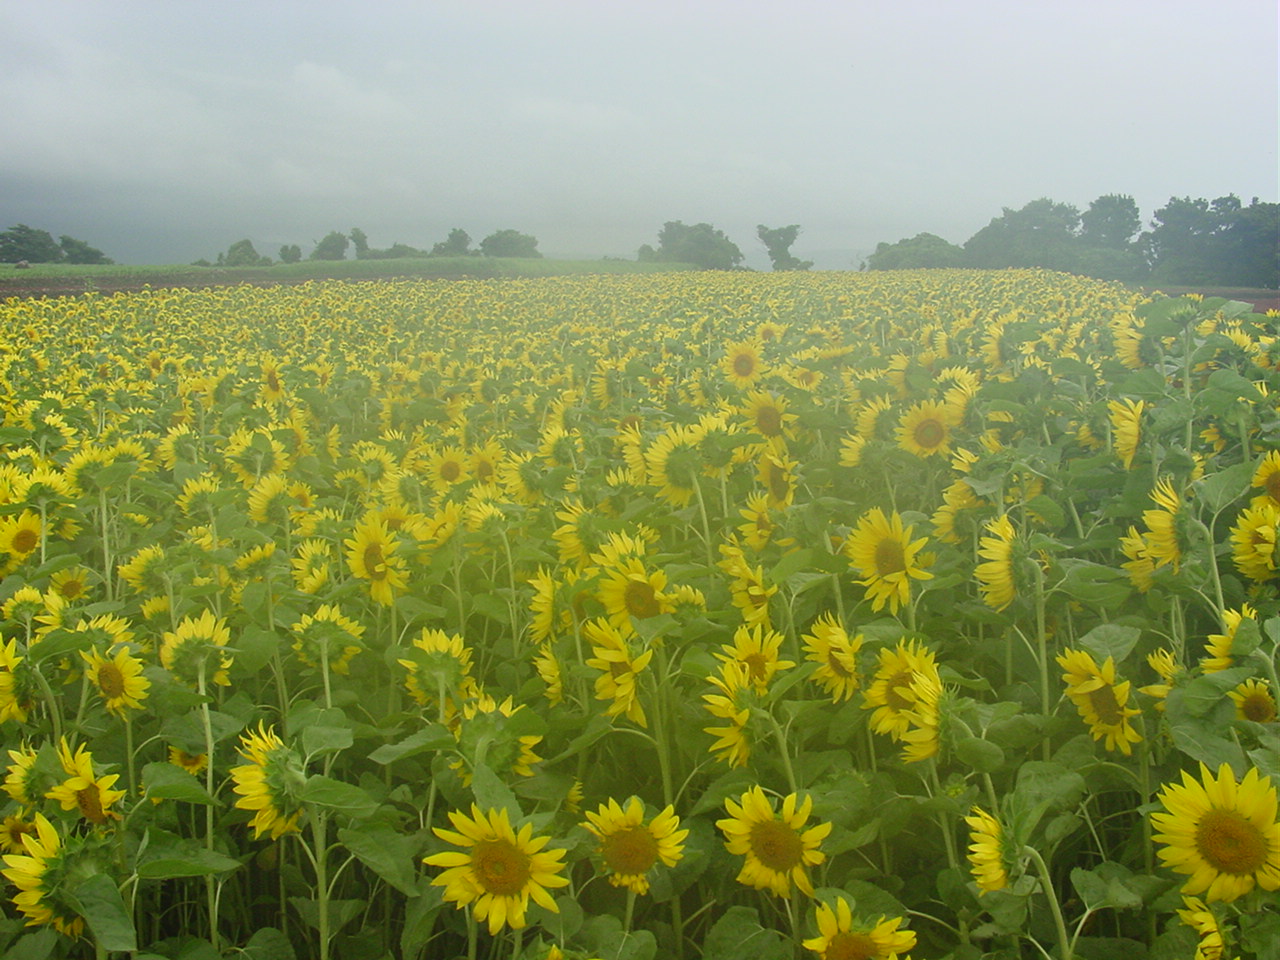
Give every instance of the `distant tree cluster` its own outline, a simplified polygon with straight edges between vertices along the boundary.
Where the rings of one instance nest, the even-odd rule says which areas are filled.
[[[1208,200],[1175,197],[1154,213],[1150,228],[1145,232],[1133,197],[1111,194],[1097,198],[1084,213],[1073,206],[1041,197],[1018,210],[1007,208],[959,247],[927,232],[892,244],[881,242],[865,264],[870,270],[936,267],[1044,267],[1106,279],[1184,286],[1201,285],[1280,288],[1280,204],[1259,202],[1255,197],[1247,207],[1234,195]]]
[[[728,270],[738,266],[744,257],[739,247],[720,230],[705,222],[690,226],[678,221],[667,221],[659,232],[657,249],[646,243],[639,248],[638,260],[642,262],[663,262],[690,263],[706,269]]]
[[[56,242],[49,232],[19,224],[0,233],[0,262],[18,263],[23,261],[31,263],[110,264],[114,262],[101,251],[85,242],[63,234]]]
[[[398,242],[387,248],[374,248],[370,246],[367,234],[357,226],[346,233],[332,231],[314,244],[307,259],[315,261],[338,261],[347,259],[348,250],[353,249],[356,260],[447,257],[476,257],[541,258],[536,237],[510,229],[499,230],[484,238],[477,249],[471,246],[471,237],[464,229],[452,228],[445,240],[435,244],[427,251]],[[216,261],[198,260],[196,265],[228,267],[270,266],[272,258],[259,255],[250,240],[242,239],[232,244],[226,252],[217,254]],[[296,244],[285,244],[279,248],[279,262],[296,263],[302,261],[302,248]]]

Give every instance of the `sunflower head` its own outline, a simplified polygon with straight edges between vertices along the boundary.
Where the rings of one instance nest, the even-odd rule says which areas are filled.
[[[611,798],[595,812],[586,812],[587,822],[581,824],[598,839],[597,853],[612,885],[626,888],[638,894],[646,894],[649,889],[649,874],[659,862],[669,867],[674,866],[683,855],[683,842],[689,831],[679,829],[679,819],[670,805],[646,823],[644,817],[644,804],[633,796],[624,808]]]
[[[837,895],[833,903],[821,902],[815,908],[814,920],[819,936],[802,941],[802,945],[824,960],[848,960],[853,957],[868,960],[896,960],[916,945],[916,935],[909,930],[901,929],[905,921],[902,917],[887,918],[882,915],[873,920],[857,916],[854,912],[854,904],[842,895]]]
[[[269,831],[273,841],[287,833],[298,831],[303,809],[300,797],[307,779],[302,757],[275,733],[274,727],[267,729],[261,722],[258,729],[242,735],[239,753],[246,763],[230,769],[234,792],[239,795],[234,806],[254,812],[250,825],[254,828],[255,839]]]
[[[807,896],[813,896],[813,888],[808,876],[808,868],[822,863],[827,858],[820,846],[833,827],[831,823],[820,823],[810,827],[805,826],[812,809],[812,798],[806,795],[803,799],[793,793],[783,798],[780,809],[776,809],[759,786],[754,786],[742,795],[738,802],[728,798],[724,804],[729,817],[716,822],[726,838],[725,845],[729,853],[745,857],[737,880],[756,889],[767,890],[782,898],[790,897],[792,885]]]
[[[93,834],[85,836],[69,835],[64,838],[44,815],[36,812],[32,829],[21,836],[23,852],[7,854],[3,857],[6,867],[0,871],[18,890],[12,899],[18,911],[26,917],[28,925],[49,925],[68,937],[79,938],[84,932],[84,921],[79,911],[79,900],[75,895],[77,888],[92,876],[110,872],[112,859],[107,839]]]

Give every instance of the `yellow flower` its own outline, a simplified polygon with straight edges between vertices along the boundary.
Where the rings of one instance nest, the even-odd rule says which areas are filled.
[[[902,605],[910,602],[912,579],[931,579],[933,575],[917,564],[917,557],[928,538],[911,539],[912,526],[904,527],[900,515],[895,511],[888,516],[878,507],[862,517],[848,539],[845,550],[851,562],[864,578],[857,583],[867,588],[867,596],[872,602],[872,611],[878,611],[887,605],[891,614],[896,614]]]
[[[532,766],[543,759],[532,750],[543,740],[542,735],[514,733],[508,721],[525,710],[525,705],[514,706],[513,698],[509,696],[500,703],[485,693],[462,705],[461,720],[453,727],[460,757],[449,765],[457,772],[464,786],[471,787],[474,767],[481,763],[498,772],[509,771],[519,776],[532,777],[534,772]]]
[[[131,655],[127,647],[122,645],[115,648],[114,654],[105,657],[95,649],[88,652],[80,651],[88,666],[85,674],[101,696],[108,711],[122,718],[126,717],[129,710],[141,710],[151,682],[142,675],[143,663]]]
[[[683,843],[689,831],[680,829],[680,822],[670,804],[648,823],[644,823],[644,805],[638,798],[632,797],[625,808],[612,799],[601,805],[597,813],[586,812],[587,822],[582,825],[600,841],[597,850],[608,873],[610,883],[643,895],[649,891],[649,873],[659,861],[671,868],[682,858]]]
[[[456,703],[479,694],[471,674],[472,664],[471,652],[460,635],[449,635],[438,629],[423,628],[408,652],[410,657],[396,661],[408,671],[404,686],[416,703],[425,706],[435,700],[438,711],[447,712]]]
[[[697,493],[698,477],[702,466],[697,447],[697,438],[692,428],[674,424],[655,440],[644,456],[648,465],[650,483],[658,487],[659,496],[676,508],[687,506]]]
[[[1253,487],[1263,491],[1259,499],[1264,500],[1274,506],[1280,507],[1280,451],[1272,450],[1267,453],[1256,469],[1251,482]]]
[[[73,753],[64,737],[58,746],[58,755],[67,779],[47,792],[45,797],[59,802],[62,809],[68,811],[78,809],[82,817],[99,826],[104,825],[108,819],[120,819],[120,815],[109,808],[126,795],[126,791],[110,789],[120,777],[114,774],[99,777],[95,775],[92,756],[82,743]]]
[[[295,635],[293,648],[301,662],[316,668],[326,661],[333,672],[345,675],[348,671],[351,659],[363,649],[359,641],[365,630],[364,626],[343,615],[341,609],[335,605],[325,604],[319,607],[314,614],[304,614],[292,628]]]
[[[1280,531],[1280,507],[1268,501],[1263,501],[1243,510],[1231,532],[1234,562],[1240,573],[1256,582],[1264,582],[1275,576],[1277,557],[1276,550],[1277,536]]]
[[[725,354],[720,362],[721,368],[729,382],[740,389],[749,389],[768,371],[768,364],[761,360],[759,343],[752,341],[732,342],[726,347]]]
[[[803,636],[806,659],[819,665],[810,678],[816,683],[837,703],[850,699],[860,686],[860,679],[857,657],[863,642],[862,634],[858,634],[851,638],[843,627],[832,614],[828,613],[818,618],[811,627],[812,632]]]
[[[1159,509],[1143,511],[1143,520],[1149,531],[1145,538],[1146,554],[1153,562],[1156,568],[1167,564],[1171,565],[1174,572],[1178,572],[1187,538],[1183,530],[1186,520],[1181,514],[1182,500],[1173,488],[1171,480],[1165,477],[1159,481],[1150,495]]]
[[[899,448],[922,458],[945,455],[950,451],[951,430],[957,420],[954,411],[945,404],[934,401],[923,401],[910,408],[900,417],[896,437]]]
[[[1269,689],[1269,684],[1267,680],[1248,679],[1232,690],[1228,691],[1228,695],[1236,705],[1238,718],[1257,723],[1271,723],[1277,719],[1277,704]]]
[[[1178,675],[1183,672],[1183,668],[1175,661],[1172,653],[1166,649],[1161,648],[1147,655],[1147,662],[1158,675],[1160,679],[1159,683],[1139,688],[1139,692],[1159,699],[1155,706],[1158,711],[1162,711],[1166,708],[1164,701],[1171,689]]]
[[[205,770],[208,764],[208,754],[192,754],[171,745],[168,750],[169,762],[196,777]]]
[[[824,863],[826,856],[819,847],[832,828],[831,823],[820,823],[805,830],[805,825],[812,808],[812,798],[806,795],[802,802],[794,792],[783,799],[781,810],[777,811],[759,786],[754,786],[742,795],[739,802],[726,798],[725,807],[730,816],[716,822],[726,838],[725,847],[731,853],[746,858],[736,880],[755,889],[768,890],[781,897],[790,898],[792,884],[806,896],[813,897],[813,888],[806,868]]]
[[[1225,946],[1220,928],[1212,911],[1203,901],[1195,897],[1183,896],[1184,909],[1177,910],[1178,914],[1184,925],[1191,927],[1199,936],[1196,953],[1193,960],[1221,960]]]
[[[871,729],[876,733],[889,735],[896,740],[901,740],[911,725],[910,711],[916,706],[920,689],[914,682],[921,676],[937,679],[936,656],[916,639],[908,641],[900,641],[894,649],[880,648],[878,668],[864,696],[863,709],[874,709],[870,721]]]
[[[975,806],[970,815],[964,818],[970,829],[970,842],[968,858],[971,865],[971,871],[981,894],[1006,888],[1009,882],[1007,840],[1001,823],[995,816]]]
[[[1108,656],[1100,668],[1087,651],[1067,649],[1055,659],[1064,670],[1063,679],[1067,685],[1066,694],[1075,705],[1081,717],[1089,726],[1093,740],[1104,740],[1104,747],[1110,751],[1118,750],[1128,757],[1132,751],[1131,743],[1141,742],[1142,737],[1130,724],[1130,719],[1140,714],[1140,710],[1127,706],[1130,686],[1130,681],[1117,682],[1113,658]]]
[[[606,612],[610,622],[624,637],[633,635],[632,618],[643,620],[673,611],[673,607],[663,592],[667,584],[666,575],[660,570],[648,571],[641,560],[629,557],[618,566],[604,570],[598,590],[598,597]]]
[[[985,561],[978,564],[975,571],[983,601],[997,611],[1002,611],[1012,604],[1017,594],[1017,582],[1015,566],[1018,544],[1017,534],[1007,514],[1002,515],[987,522],[986,527],[991,536],[981,537],[978,553]]]
[[[211,611],[206,610],[198,617],[185,616],[174,631],[164,633],[160,651],[161,664],[175,676],[188,683],[199,685],[201,678],[223,686],[229,685],[228,671],[234,659],[223,651],[230,639],[230,632],[222,618],[215,618]]]
[[[395,595],[407,587],[407,579],[402,560],[395,555],[397,544],[382,521],[370,518],[356,527],[353,537],[344,541],[347,551],[347,561],[353,575],[359,579],[368,581],[370,596],[377,603],[383,606],[389,606],[393,603]]]
[[[486,922],[491,935],[497,935],[503,928],[522,929],[526,924],[525,915],[530,898],[550,912],[560,912],[548,889],[568,886],[569,879],[560,875],[564,868],[564,849],[546,849],[550,837],[534,837],[532,825],[525,823],[517,833],[512,826],[505,808],[484,813],[473,803],[470,817],[460,811],[450,811],[448,815],[454,829],[432,828],[437,836],[462,850],[437,853],[424,858],[424,864],[447,868],[431,882],[444,888],[443,898],[462,909],[471,904],[477,921]]]
[[[1136,401],[1127,398],[1117,401],[1110,401],[1108,405],[1113,433],[1113,444],[1126,470],[1130,469],[1141,438],[1141,419],[1146,406],[1145,401]]]
[[[1243,620],[1256,621],[1256,611],[1247,604],[1243,604],[1239,610],[1225,610],[1222,614],[1226,629],[1224,634],[1209,635],[1204,657],[1199,661],[1203,673],[1212,673],[1231,668],[1235,663],[1232,651],[1235,637]]]
[[[779,652],[784,638],[782,634],[758,625],[752,627],[745,624],[737,628],[732,643],[720,646],[723,653],[715,653],[716,658],[724,662],[737,661],[745,666],[751,682],[757,693],[763,695],[777,672],[795,667],[794,661],[780,659]]]
[[[20,891],[13,898],[14,904],[27,919],[27,925],[51,925],[68,937],[77,938],[83,933],[84,919],[57,896],[59,880],[68,873],[68,853],[57,831],[44,815],[37,812],[35,816],[35,834],[22,838],[27,855],[7,854],[3,859],[7,866],[1,873]]]
[[[601,672],[594,685],[596,699],[612,701],[606,712],[609,717],[623,715],[641,727],[647,727],[647,719],[639,697],[638,676],[646,668],[653,656],[653,650],[647,650],[638,656],[633,657],[626,640],[612,624],[601,618],[586,623],[583,633],[592,646],[593,658],[586,659],[586,665]]]
[[[729,722],[727,726],[702,728],[704,732],[718,738],[710,747],[711,752],[732,767],[744,766],[750,756],[751,742],[747,729],[751,713],[752,689],[749,666],[734,659],[723,663],[720,676],[711,675],[706,678],[720,693],[703,694],[705,709],[715,717]]]
[[[303,812],[300,796],[306,777],[301,759],[294,750],[286,745],[272,728],[267,730],[260,721],[258,730],[241,735],[239,753],[248,763],[231,768],[233,791],[241,797],[235,801],[235,808],[254,811],[254,816],[250,822],[256,839],[269,830],[272,841],[287,833],[300,831],[298,822]]]
[[[819,936],[802,941],[803,947],[817,954],[824,960],[896,960],[916,945],[916,935],[909,930],[899,929],[905,921],[902,917],[888,918],[881,916],[874,922],[855,923],[850,902],[843,896],[836,896],[834,909],[828,903],[821,903],[816,907],[815,918]]]
[[[1165,810],[1152,814],[1153,840],[1162,846],[1157,852],[1163,864],[1177,873],[1188,875],[1181,892],[1190,895],[1204,895],[1205,901],[1233,901],[1258,887],[1271,892],[1280,888],[1280,824],[1277,820],[1277,794],[1268,777],[1260,777],[1257,768],[1251,767],[1239,783],[1228,764],[1222,763],[1216,776],[1201,762],[1199,780],[1183,770],[1181,784],[1164,784],[1157,798]]]

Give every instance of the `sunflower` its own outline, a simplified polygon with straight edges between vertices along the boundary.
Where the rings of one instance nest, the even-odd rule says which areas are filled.
[[[22,838],[30,835],[36,835],[36,828],[34,822],[26,820],[21,814],[5,816],[0,824],[0,852],[11,854],[23,854],[26,849]]]
[[[861,633],[851,637],[831,613],[822,615],[811,627],[811,633],[803,636],[806,660],[819,664],[810,677],[832,698],[833,703],[849,700],[860,687],[861,680],[858,667],[857,656],[864,641]]]
[[[763,551],[770,542],[778,527],[772,516],[767,494],[756,493],[749,496],[745,508],[739,511],[740,516],[747,522],[737,527],[748,547],[757,552]]]
[[[304,812],[300,797],[307,778],[301,757],[274,732],[274,726],[267,730],[261,721],[257,730],[241,735],[238,752],[248,763],[230,769],[234,792],[240,796],[235,803],[236,808],[255,812],[250,824],[254,830],[254,839],[259,838],[269,830],[273,841],[287,833],[300,831],[299,820]]]
[[[633,658],[626,640],[609,621],[598,618],[587,623],[582,633],[591,644],[594,657],[586,659],[586,665],[601,672],[594,685],[596,699],[611,702],[605,713],[610,717],[623,715],[641,727],[647,727],[647,719],[639,697],[638,676],[648,665],[653,655],[652,648]]]
[[[295,585],[300,592],[308,594],[316,594],[330,579],[332,572],[333,553],[330,545],[327,541],[316,538],[305,539],[299,546],[296,555],[289,560]]]
[[[95,575],[85,567],[79,565],[62,569],[52,575],[50,579],[50,589],[67,601],[71,602],[86,599],[90,591],[90,584]]]
[[[312,614],[304,614],[292,628],[295,636],[293,648],[300,661],[312,667],[317,667],[326,661],[330,670],[343,675],[348,672],[351,659],[363,649],[360,640],[365,630],[363,625],[343,615],[340,608],[331,604],[323,604]]]
[[[1118,750],[1127,756],[1132,752],[1131,744],[1140,742],[1142,737],[1130,724],[1130,719],[1140,714],[1140,710],[1127,706],[1130,687],[1130,681],[1117,682],[1113,657],[1108,656],[1100,668],[1088,651],[1068,649],[1056,657],[1056,662],[1064,669],[1063,679],[1067,686],[1066,695],[1075,705],[1081,717],[1089,726],[1093,740],[1104,740],[1104,747],[1110,751]]]
[[[169,763],[174,765],[194,776],[201,774],[208,767],[208,755],[203,753],[192,754],[171,745],[168,749]]]
[[[1145,538],[1146,554],[1153,562],[1156,569],[1169,563],[1176,574],[1179,570],[1184,549],[1188,544],[1188,536],[1185,530],[1187,519],[1181,512],[1182,500],[1174,489],[1170,479],[1166,478],[1159,480],[1150,496],[1159,509],[1143,511],[1143,520],[1149,531]]]
[[[537,655],[533,657],[533,665],[540,678],[545,686],[544,695],[552,706],[563,702],[563,676],[560,663],[550,643],[544,643],[539,646]]]
[[[142,548],[126,563],[118,566],[118,575],[137,593],[162,594],[166,592],[165,554],[163,547],[158,544]]]
[[[648,823],[644,823],[644,805],[637,797],[631,797],[625,808],[612,799],[601,805],[596,813],[586,812],[587,821],[581,825],[599,840],[597,851],[608,873],[610,883],[642,895],[649,892],[649,874],[659,861],[671,868],[682,858],[684,841],[690,831],[680,828],[680,821],[669,804]]]
[[[1272,450],[1261,460],[1253,475],[1251,483],[1252,487],[1260,489],[1262,493],[1255,500],[1253,505],[1257,506],[1261,501],[1280,508],[1280,451]]]
[[[1236,705],[1238,718],[1257,723],[1271,723],[1277,719],[1277,704],[1270,692],[1268,680],[1248,679],[1232,690],[1228,691],[1228,695]]]
[[[950,448],[951,431],[957,422],[955,412],[946,404],[935,401],[923,401],[912,406],[900,417],[895,437],[899,448],[922,458],[948,454]]]
[[[10,798],[24,807],[34,806],[42,793],[36,785],[36,773],[35,769],[38,753],[24,743],[19,749],[8,749],[8,754],[12,762],[7,769],[3,788]]]
[[[776,451],[766,449],[760,456],[757,462],[757,479],[766,492],[768,506],[775,509],[782,510],[790,506],[795,497],[796,471],[798,462]]]
[[[1125,569],[1133,586],[1141,593],[1147,593],[1152,586],[1155,569],[1155,564],[1149,554],[1145,537],[1131,524],[1126,535],[1120,538],[1121,551],[1127,559],[1121,566]]]
[[[222,686],[230,685],[228,671],[234,660],[224,650],[230,639],[230,632],[223,618],[217,618],[207,610],[197,617],[184,617],[174,631],[164,632],[160,652],[160,663],[176,677],[190,684],[199,684],[202,677]]]
[[[739,411],[755,432],[767,442],[782,442],[793,437],[792,426],[797,419],[795,415],[787,412],[788,402],[786,398],[761,391],[752,391],[747,395],[746,402]]]
[[[0,724],[10,719],[24,724],[38,694],[38,681],[32,674],[32,670],[25,657],[17,655],[17,638],[0,643]]]
[[[515,705],[510,695],[499,703],[492,697],[482,693],[462,706],[461,717],[453,729],[460,757],[449,765],[459,776],[464,786],[471,787],[475,766],[482,764],[496,771],[509,771],[519,776],[530,777],[534,776],[533,765],[543,760],[532,750],[544,739],[539,734],[519,734],[520,722],[513,724],[508,722],[525,710],[525,704]],[[523,714],[521,719],[526,719],[531,715]]]
[[[739,550],[735,555],[732,549],[722,545],[721,550],[726,553],[726,559],[719,564],[732,576],[730,587],[731,602],[740,612],[745,623],[750,626],[760,626],[771,630],[770,600],[779,590],[778,584],[768,584],[761,564],[753,567],[747,563]]]
[[[725,376],[733,386],[743,390],[749,389],[768,372],[769,367],[761,358],[760,343],[752,341],[742,341],[728,344],[720,364]]]
[[[1110,420],[1113,432],[1113,443],[1117,454],[1121,459],[1126,470],[1131,468],[1141,437],[1141,419],[1146,406],[1146,401],[1136,401],[1126,398],[1122,400],[1113,400],[1108,403]]]
[[[269,473],[259,478],[249,491],[247,504],[249,517],[254,523],[263,525],[274,524],[282,528],[289,524],[290,486],[288,479],[281,473]]]
[[[819,936],[802,941],[802,947],[819,955],[822,960],[896,960],[916,945],[916,935],[909,930],[899,929],[905,921],[902,917],[887,918],[882,915],[873,922],[855,922],[850,901],[841,895],[836,897],[834,909],[827,903],[819,903],[815,911],[815,920]]]
[[[83,845],[85,841],[71,841],[65,848],[58,832],[44,815],[37,812],[35,816],[35,833],[22,838],[26,855],[6,854],[3,859],[7,866],[1,873],[19,889],[13,900],[14,904],[27,919],[27,925],[51,925],[62,934],[72,938],[80,938],[84,929],[84,919],[57,894],[61,879],[69,872],[70,860],[75,860],[74,851]]]
[[[841,440],[840,444],[839,465],[847,467],[859,467],[867,441],[863,436],[851,433],[845,435]]]
[[[1160,648],[1147,655],[1147,662],[1160,678],[1158,683],[1139,688],[1139,692],[1157,698],[1156,709],[1162,712],[1165,708],[1165,699],[1172,689],[1178,675],[1184,672],[1182,666],[1177,663],[1172,652],[1164,648]]]
[[[650,483],[658,488],[659,496],[669,504],[678,508],[687,506],[697,493],[702,464],[697,447],[697,438],[690,427],[674,424],[657,437],[645,453]]]
[[[406,587],[407,579],[402,560],[394,555],[398,545],[382,521],[370,518],[356,526],[353,537],[345,540],[347,562],[353,575],[368,582],[371,599],[383,606],[389,606],[393,603],[395,595]]]
[[[126,796],[126,791],[110,789],[119,778],[116,774],[101,776],[95,774],[92,756],[82,743],[73,753],[64,737],[58,746],[58,757],[68,778],[47,792],[45,797],[59,802],[63,811],[78,810],[83,818],[98,826],[104,825],[109,819],[120,819],[120,815],[110,809],[115,802]]]
[[[887,605],[891,614],[896,614],[902,605],[911,602],[911,579],[931,579],[933,575],[917,564],[917,557],[928,538],[911,541],[912,525],[904,528],[900,514],[895,511],[887,517],[881,508],[875,508],[861,518],[846,542],[845,552],[864,579],[856,581],[867,588],[867,598],[871,600],[873,611],[878,611]]]
[[[457,703],[478,695],[479,691],[471,675],[472,665],[471,652],[460,635],[449,635],[439,629],[423,628],[407,653],[409,657],[396,661],[406,669],[405,688],[417,704],[425,706],[435,700],[438,711],[443,715],[449,713]]]
[[[795,792],[784,797],[780,811],[776,811],[760,786],[754,786],[742,795],[740,801],[725,799],[725,807],[730,816],[715,823],[726,837],[725,846],[729,853],[744,856],[745,861],[737,877],[738,881],[755,889],[768,890],[780,897],[789,898],[792,884],[806,896],[814,896],[806,868],[824,863],[826,856],[819,847],[833,827],[831,823],[819,823],[805,830],[805,825],[812,808],[812,798],[807,795],[801,801]]]
[[[752,744],[748,729],[754,698],[748,665],[735,660],[723,663],[720,676],[710,675],[706,678],[720,692],[703,695],[705,709],[715,718],[727,721],[727,726],[702,728],[704,732],[718,738],[709,748],[712,753],[731,767],[744,766],[749,758]]]
[[[462,909],[474,902],[474,919],[487,923],[490,934],[495,936],[506,926],[523,929],[529,899],[552,912],[560,912],[548,889],[566,886],[570,880],[562,876],[564,849],[546,849],[550,837],[534,837],[532,825],[527,823],[517,833],[512,826],[506,809],[491,809],[485,814],[473,803],[470,817],[459,811],[450,811],[448,815],[455,830],[434,827],[433,832],[443,840],[464,850],[438,852],[424,858],[424,864],[446,868],[431,884],[444,887],[443,898]]]
[[[1181,892],[1193,896],[1203,894],[1206,901],[1233,901],[1258,887],[1268,891],[1280,890],[1280,824],[1277,820],[1277,794],[1268,777],[1260,777],[1256,767],[1251,767],[1239,783],[1228,764],[1223,762],[1216,776],[1201,762],[1199,780],[1183,770],[1181,784],[1165,784],[1157,797],[1165,811],[1152,813],[1153,840],[1163,846],[1157,851],[1162,863],[1177,873],[1188,875]]]
[[[128,710],[141,710],[151,682],[143,674],[143,662],[132,656],[127,646],[117,646],[114,653],[104,657],[97,649],[80,652],[87,664],[86,676],[102,698],[108,711],[123,719],[128,716]]]
[[[1217,920],[1212,911],[1203,901],[1196,897],[1183,896],[1184,908],[1177,911],[1184,925],[1192,928],[1199,936],[1194,960],[1221,960],[1225,947],[1222,933]]]
[[[1275,576],[1277,560],[1276,546],[1280,527],[1280,507],[1264,500],[1243,510],[1231,532],[1234,562],[1241,574],[1256,582],[1264,582]]]
[[[794,661],[780,659],[779,652],[784,639],[783,635],[760,624],[752,625],[742,624],[735,632],[732,643],[721,645],[722,653],[715,653],[716,658],[724,663],[737,662],[746,667],[748,678],[758,694],[763,695],[767,692],[770,682],[779,671],[795,667]]]
[[[941,748],[940,726],[941,718],[940,706],[944,692],[937,673],[923,672],[915,675],[910,684],[910,696],[914,703],[903,714],[908,721],[908,729],[900,735],[900,740],[906,744],[902,756],[904,763],[920,762],[936,756]]]
[[[901,640],[894,649],[881,648],[878,657],[878,667],[871,684],[866,690],[862,707],[874,711],[869,721],[872,731],[900,740],[911,726],[910,712],[916,703],[917,691],[915,680],[920,676],[937,678],[937,667],[934,653],[917,640]]]
[[[39,512],[24,509],[19,515],[0,518],[0,558],[10,570],[14,569],[38,549],[42,539],[44,529]]]
[[[963,511],[973,511],[982,507],[985,502],[976,496],[970,483],[964,479],[959,479],[949,485],[943,492],[943,504],[935,511],[930,520],[936,538],[947,543],[958,544],[962,542],[961,532],[957,528],[957,523],[964,515]]]
[[[626,637],[633,635],[632,618],[642,620],[671,612],[673,608],[668,598],[663,592],[667,585],[666,575],[661,570],[647,571],[642,561],[631,557],[617,567],[606,570],[598,589],[598,597],[611,623]]]
[[[1243,621],[1253,621],[1256,628],[1257,611],[1248,604],[1242,604],[1239,610],[1224,610],[1222,616],[1226,633],[1208,635],[1204,657],[1199,661],[1203,673],[1214,673],[1234,667],[1233,644]]]
[[[1009,865],[1012,859],[1003,825],[997,817],[975,806],[970,815],[964,818],[970,829],[969,859],[973,876],[981,894],[1004,889],[1009,883]]]

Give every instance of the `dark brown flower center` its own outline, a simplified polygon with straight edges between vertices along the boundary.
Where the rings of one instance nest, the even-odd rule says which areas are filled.
[[[1100,722],[1105,724],[1112,725],[1121,723],[1124,718],[1123,710],[1116,697],[1113,688],[1108,684],[1104,684],[1097,689],[1091,691],[1087,694],[1090,703]]]
[[[1218,871],[1236,876],[1247,876],[1259,870],[1265,865],[1268,851],[1266,839],[1257,826],[1235,811],[1212,808],[1201,817],[1196,830],[1195,839],[1196,849],[1208,864]]]
[[[779,435],[781,431],[782,418],[779,409],[771,404],[762,405],[756,412],[755,421],[757,429],[762,435],[770,437]]]
[[[13,552],[20,554],[28,554],[34,551],[39,541],[39,535],[37,531],[27,527],[22,527],[17,530],[12,540]]]
[[[1241,710],[1245,718],[1253,722],[1262,723],[1268,723],[1274,721],[1277,716],[1277,709],[1275,701],[1266,693],[1262,691],[1255,691],[1245,697],[1241,706]]]
[[[883,577],[904,571],[906,567],[905,553],[901,542],[895,538],[885,537],[876,544],[874,556],[875,570],[877,575]]]
[[[823,955],[826,960],[874,960],[883,956],[878,946],[869,934],[860,932],[838,932],[829,942]]]
[[[755,361],[754,356],[748,353],[739,353],[734,358],[732,366],[735,374],[740,377],[745,378],[751,376],[755,370]]]
[[[104,698],[109,699],[120,697],[125,691],[125,681],[121,670],[113,662],[104,662],[99,668],[97,674],[97,680],[99,688]]]
[[[461,465],[457,462],[452,460],[448,460],[441,464],[439,472],[442,479],[450,483],[455,482],[461,474]]]
[[[655,863],[658,856],[658,845],[650,831],[642,826],[624,828],[603,839],[601,848],[604,861],[609,870],[615,874],[626,876],[645,874]]]
[[[926,450],[932,450],[942,444],[946,435],[945,427],[937,419],[928,418],[917,424],[914,430],[914,439],[917,445]]]
[[[655,592],[651,584],[645,580],[629,579],[624,591],[624,603],[628,613],[636,618],[644,619],[656,616],[660,611]]]
[[[788,824],[775,820],[768,820],[753,825],[750,832],[750,849],[757,859],[767,868],[779,873],[786,873],[802,865],[803,845],[800,837]]]
[[[531,876],[529,857],[506,839],[480,841],[473,849],[471,858],[474,875],[480,886],[488,893],[500,896],[517,896],[523,891]]]
[[[370,580],[382,580],[386,578],[387,572],[385,561],[383,555],[381,543],[371,543],[364,549],[363,559],[367,574]]]
[[[98,786],[95,782],[75,792],[77,802],[81,815],[92,823],[100,825],[106,823],[107,815],[103,808]]]

